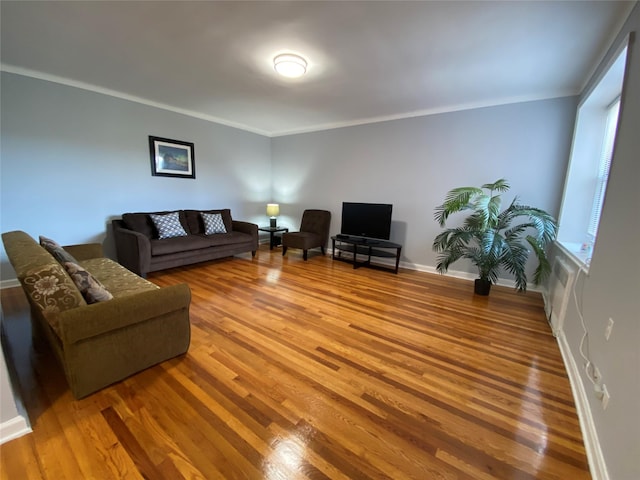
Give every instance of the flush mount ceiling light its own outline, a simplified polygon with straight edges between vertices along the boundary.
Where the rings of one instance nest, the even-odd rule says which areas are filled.
[[[274,58],[274,68],[280,75],[291,78],[299,77],[305,74],[307,66],[306,60],[298,55],[288,53],[279,55]]]

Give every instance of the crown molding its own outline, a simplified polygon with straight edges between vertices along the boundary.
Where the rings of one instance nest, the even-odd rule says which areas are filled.
[[[543,94],[512,97],[499,98],[478,102],[473,102],[455,105],[451,105],[430,109],[425,109],[399,114],[358,119],[353,121],[329,123],[306,128],[280,131],[271,133],[270,137],[276,137],[316,132],[341,128],[371,124],[440,114],[451,113],[461,111],[500,106],[559,98],[574,96],[578,95],[579,91],[575,89],[549,92]]]
[[[251,127],[247,125],[204,114],[194,111],[180,108],[90,84],[33,70],[6,64],[0,62],[0,71],[43,80],[122,99],[222,125],[238,129],[270,138],[324,131],[348,127],[358,126],[419,117],[513,104],[552,99],[578,95],[580,92],[576,90],[570,90],[547,92],[542,94],[500,98],[476,102],[445,106],[397,114],[363,118],[350,121],[334,122],[296,129],[291,129],[271,132]]]
[[[242,124],[190,110],[180,108],[132,95],[74,80],[20,67],[0,63],[0,71],[38,79],[85,90],[157,108],[218,124],[238,129],[268,137],[272,136],[269,132]]]

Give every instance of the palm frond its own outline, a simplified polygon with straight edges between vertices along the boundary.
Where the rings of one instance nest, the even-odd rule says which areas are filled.
[[[484,194],[476,195],[473,206],[475,219],[480,220],[479,229],[486,229],[490,223],[491,213],[489,209],[489,204],[491,199],[492,198]]]
[[[507,240],[501,262],[507,271],[514,275],[514,279],[517,291],[526,292],[527,278],[525,270],[526,265],[529,254],[528,248],[517,240],[512,238],[512,241]]]
[[[557,234],[557,223],[554,217],[553,217],[545,211],[541,209],[524,205],[514,205],[513,208],[514,213],[518,216],[527,216],[534,225],[537,232],[537,236],[540,242],[544,245],[554,240]]]
[[[493,192],[494,191],[503,193],[509,190],[510,186],[508,182],[504,179],[500,179],[491,184],[486,184],[482,185],[481,189],[487,189]]]
[[[468,248],[465,257],[472,261],[478,269],[479,275],[480,278],[491,279],[494,284],[497,279],[497,273],[500,261],[500,257],[497,253],[496,249],[490,249],[486,251],[479,246],[473,246],[475,247]]]
[[[473,231],[480,231],[484,230],[485,220],[481,214],[474,212],[474,213],[466,217],[463,224],[464,228]]]
[[[487,210],[489,215],[489,219],[488,221],[490,226],[494,228],[496,227],[498,222],[502,201],[500,195],[496,195],[491,197],[487,205]]]
[[[474,233],[463,228],[452,228],[444,231],[437,235],[433,243],[433,249],[437,252],[441,252],[449,249],[462,247],[469,243],[472,240]]]
[[[514,207],[516,204],[515,198],[506,209],[499,213],[498,218],[496,224],[496,229],[502,230],[508,227],[517,215]]]
[[[534,273],[534,279],[533,277],[534,284],[539,285],[543,281],[550,275],[551,271],[551,266],[547,258],[546,252],[543,245],[540,244],[535,238],[531,236],[527,236],[526,240],[531,246],[536,256],[538,261],[538,265]]]
[[[533,224],[529,223],[522,223],[515,226],[504,231],[505,238],[512,239],[520,238],[525,232],[531,228],[534,228]]]
[[[445,226],[447,218],[452,214],[466,209],[471,208],[471,201],[474,196],[483,194],[483,190],[476,187],[461,187],[450,190],[446,195],[444,203],[435,209],[434,217],[441,227]]]
[[[450,265],[458,260],[464,256],[464,249],[457,249],[453,248],[445,251],[439,255],[438,254],[437,260],[436,269],[438,273],[443,274],[447,272]]]

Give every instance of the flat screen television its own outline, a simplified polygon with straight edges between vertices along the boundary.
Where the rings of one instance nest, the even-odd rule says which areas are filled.
[[[351,237],[361,237],[375,239],[389,240],[390,236],[392,213],[392,204],[367,203],[343,202],[342,209],[341,234]]]

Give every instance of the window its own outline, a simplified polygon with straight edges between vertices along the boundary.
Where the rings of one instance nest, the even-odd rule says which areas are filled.
[[[596,181],[596,189],[587,232],[592,238],[592,242],[596,237],[606,189],[613,152],[614,142],[617,128],[617,124],[620,104],[619,96],[608,109],[607,114],[607,121],[605,129],[603,143]]]
[[[605,199],[609,171],[612,164],[626,59],[626,46],[619,54],[591,91],[578,106],[570,161],[565,184],[559,223],[558,242],[571,254],[583,263],[589,264],[592,248],[596,243],[599,223]]]

